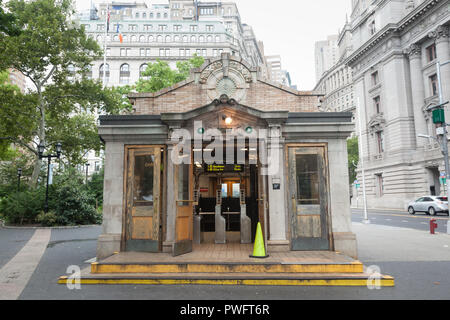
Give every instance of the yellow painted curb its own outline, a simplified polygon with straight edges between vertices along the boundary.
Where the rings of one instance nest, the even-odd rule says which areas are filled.
[[[203,279],[80,279],[78,283],[86,285],[233,285],[256,286],[351,286],[366,287],[368,284],[368,280],[364,279],[302,279],[297,280],[279,279],[253,279],[241,280],[235,279],[225,280]],[[382,279],[380,279],[378,284],[382,287],[395,287],[394,278],[387,276]],[[61,277],[58,281],[59,284],[63,284],[72,283],[72,280],[68,280],[67,277]]]
[[[267,264],[213,264],[122,264],[101,264],[95,263],[91,264],[91,273],[95,274],[112,273],[116,274],[137,273],[363,273],[363,264],[359,262],[353,262],[348,264],[318,264],[308,265],[294,264],[290,265],[284,264],[275,264],[271,265]]]

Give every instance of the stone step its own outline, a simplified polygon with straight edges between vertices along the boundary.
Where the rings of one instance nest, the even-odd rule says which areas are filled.
[[[356,260],[351,262],[331,263],[297,263],[299,262],[291,263],[253,262],[244,263],[240,262],[200,263],[172,263],[150,262],[146,263],[142,262],[137,263],[129,262],[96,262],[91,264],[91,273],[94,274],[156,274],[161,273],[165,274],[174,273],[180,274],[201,273],[293,273],[297,274],[306,273],[330,273],[334,274],[345,273],[363,273],[364,267],[362,263]]]
[[[365,273],[260,273],[144,273],[115,274],[109,273],[98,274],[86,273],[82,274],[79,283],[82,285],[102,285],[106,284],[117,285],[227,285],[296,286],[356,286],[363,287],[368,286],[391,287],[395,285],[393,277],[382,275],[377,278]],[[66,276],[61,276],[58,281],[59,284],[63,284],[74,283],[74,279],[70,279]]]

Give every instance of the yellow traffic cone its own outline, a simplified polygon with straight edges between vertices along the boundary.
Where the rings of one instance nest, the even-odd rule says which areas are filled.
[[[256,233],[253,255],[250,255],[251,258],[259,258],[263,259],[269,257],[269,255],[266,255],[265,251],[265,247],[263,237],[261,225],[262,224],[258,223]]]

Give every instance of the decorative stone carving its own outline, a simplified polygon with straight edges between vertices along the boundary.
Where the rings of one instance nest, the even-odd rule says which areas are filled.
[[[422,51],[421,50],[421,46],[417,44],[413,44],[408,47],[408,48],[404,50],[404,53],[410,57],[411,58],[420,58],[421,56]]]
[[[411,11],[415,7],[414,0],[407,0],[405,6],[405,8],[407,11]]]
[[[446,38],[450,37],[449,36],[449,27],[440,25],[442,26],[438,26],[435,32],[436,32],[436,39],[443,39],[447,40]]]
[[[213,101],[223,95],[226,95],[238,102],[242,101],[246,95],[246,91],[249,87],[249,85],[253,80],[251,72],[246,66],[238,61],[232,60],[227,56],[223,56],[222,60],[214,62],[203,70],[200,76],[200,83],[204,84],[207,90],[208,97]]]
[[[216,61],[208,66],[204,69],[200,76],[200,83],[205,84],[208,80],[212,73],[216,71],[221,69],[223,66],[223,65],[222,61]]]
[[[385,126],[386,120],[384,119],[384,115],[383,113],[379,113],[372,117],[368,124],[368,126],[370,134],[373,134],[377,132],[383,131]]]
[[[233,61],[230,63],[230,67],[237,71],[242,75],[246,82],[250,83],[251,81],[252,83],[252,77],[250,71],[242,64]]]

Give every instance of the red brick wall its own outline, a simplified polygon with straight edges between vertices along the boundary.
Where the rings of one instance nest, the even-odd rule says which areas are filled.
[[[136,113],[140,115],[150,114],[173,113],[185,112],[202,107],[213,102],[208,98],[207,91],[202,89],[202,85],[191,82],[184,82],[173,87],[165,89],[155,94],[136,94],[132,96]],[[250,88],[246,91],[246,97],[240,103],[245,106],[264,111],[314,112],[318,111],[319,97],[308,92],[293,93],[294,91],[271,85],[262,81],[250,84]]]

